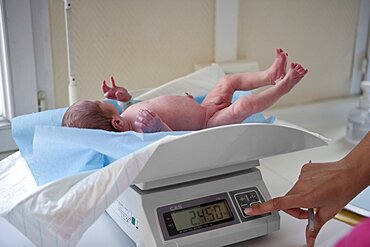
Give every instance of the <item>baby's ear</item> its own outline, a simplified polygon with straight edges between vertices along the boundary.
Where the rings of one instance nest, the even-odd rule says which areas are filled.
[[[112,117],[111,123],[113,127],[116,131],[121,132],[125,131],[124,126],[124,122],[118,117],[113,116],[113,119]]]

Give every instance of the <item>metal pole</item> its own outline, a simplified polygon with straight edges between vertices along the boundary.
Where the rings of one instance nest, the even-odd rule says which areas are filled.
[[[72,39],[70,31],[71,30],[72,8],[71,0],[64,0],[65,8],[65,20],[66,36],[67,56],[68,68],[69,84],[68,88],[69,96],[69,105],[71,105],[76,102],[78,97],[77,96],[78,92],[77,88],[77,84],[75,76],[74,65],[73,54],[73,50]]]

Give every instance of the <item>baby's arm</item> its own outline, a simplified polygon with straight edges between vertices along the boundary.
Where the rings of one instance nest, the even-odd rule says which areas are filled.
[[[142,108],[144,109],[140,109],[135,121],[134,124],[145,133],[150,133],[164,131],[172,131],[172,130],[168,125],[164,123],[158,115],[154,112],[146,108]]]
[[[121,87],[117,87],[114,79],[112,75],[110,79],[111,80],[112,86],[112,87],[107,86],[106,82],[104,79],[102,82],[102,90],[104,94],[104,98],[105,97],[109,99],[117,100],[122,102],[126,102],[130,100],[132,96],[131,96],[125,88]]]

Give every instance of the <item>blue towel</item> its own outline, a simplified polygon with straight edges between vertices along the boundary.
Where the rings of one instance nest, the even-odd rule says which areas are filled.
[[[17,117],[12,120],[12,127],[13,137],[18,146],[23,157],[27,162],[34,177],[38,185],[42,185],[49,182],[71,175],[81,172],[93,170],[101,168],[126,155],[130,154],[144,147],[169,135],[183,135],[189,131],[182,131],[151,133],[138,133],[130,131],[128,132],[118,133],[100,130],[84,129],[61,127],[61,121],[66,108],[61,109],[51,110]],[[244,122],[267,123],[272,123],[275,119],[273,116],[266,119],[261,112],[248,117]],[[235,92],[233,100],[249,93],[243,92]],[[196,97],[196,100],[200,103],[205,97]]]
[[[131,131],[118,133],[100,130],[71,128],[55,126],[37,126],[35,132],[33,145],[34,149],[33,158],[30,167],[35,179],[39,185],[70,175],[85,171],[95,170],[103,167],[118,159],[134,152],[144,147],[169,135],[182,135],[187,132],[178,131],[174,132],[168,132],[148,133],[144,134]]]
[[[61,109],[52,110],[24,115],[16,117],[12,119],[12,135],[23,157],[28,161],[28,157],[32,157],[33,153],[33,142],[34,138],[35,126],[42,126],[46,125],[53,126],[61,126],[62,119],[65,112],[67,108],[59,108]]]

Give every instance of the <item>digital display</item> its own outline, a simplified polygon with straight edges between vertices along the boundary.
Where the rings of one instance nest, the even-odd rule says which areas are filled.
[[[188,208],[171,213],[171,216],[175,225],[177,231],[182,231],[186,229],[193,229],[210,226],[215,224],[224,222],[229,220],[233,220],[234,218],[230,210],[226,200],[221,200],[214,202],[205,204],[193,207]]]

